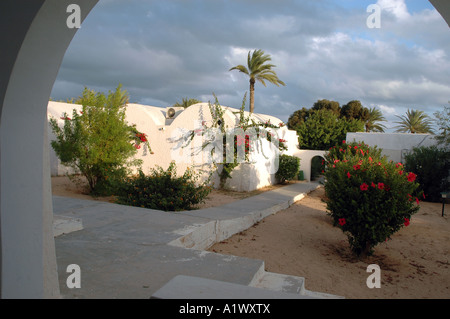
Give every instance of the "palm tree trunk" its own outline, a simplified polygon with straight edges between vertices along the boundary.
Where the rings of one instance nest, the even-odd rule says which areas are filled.
[[[254,95],[255,85],[255,81],[252,77],[250,80],[250,113],[253,113],[254,111]]]

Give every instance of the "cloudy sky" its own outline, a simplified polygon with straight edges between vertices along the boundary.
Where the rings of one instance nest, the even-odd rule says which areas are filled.
[[[431,116],[450,101],[450,29],[444,20],[427,0],[183,0],[100,0],[83,23],[73,40],[65,56],[51,95],[56,100],[79,96],[85,86],[100,91],[114,90],[120,82],[129,93],[131,102],[164,107],[172,105],[185,97],[198,99],[205,102],[214,101],[213,92],[221,104],[239,108],[245,92],[249,90],[248,76],[236,71],[228,72],[232,66],[245,63],[249,50],[260,49],[271,55],[278,77],[286,83],[285,87],[255,85],[255,112],[270,114],[286,121],[293,112],[303,107],[309,108],[319,99],[336,100],[342,105],[352,100],[359,100],[367,107],[379,107],[388,120],[387,127],[395,127],[396,115],[403,115],[408,108],[422,110]],[[372,13],[366,10],[371,3],[380,6],[380,28],[369,28],[366,21]]]

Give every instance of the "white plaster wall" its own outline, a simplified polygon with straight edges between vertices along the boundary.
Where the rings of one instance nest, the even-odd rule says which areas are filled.
[[[304,175],[304,179],[308,181],[311,181],[311,169],[312,159],[317,156],[319,156],[323,158],[325,158],[326,151],[316,150],[298,150],[292,155],[300,158],[300,170],[303,171]]]
[[[382,149],[382,154],[387,156],[391,160],[398,162],[403,162],[405,154],[411,151],[415,147],[437,145],[436,141],[433,135],[427,134],[394,133],[371,133],[356,132],[347,134],[346,142],[363,142],[371,146],[376,146],[380,149]]]
[[[176,161],[177,171],[181,175],[188,167],[192,167],[197,171],[204,172],[202,179],[205,180],[215,168],[209,159],[209,152],[205,151],[201,152],[203,142],[200,137],[196,139],[185,148],[186,141],[180,140],[187,132],[201,127],[203,121],[207,127],[211,127],[212,119],[208,103],[198,103],[182,111],[173,119],[166,119],[166,108],[136,104],[128,104],[126,111],[126,121],[130,124],[135,124],[137,129],[148,136],[152,153],[144,147],[138,150],[136,158],[143,160],[142,168],[145,174],[157,166],[167,169],[171,161]],[[264,150],[264,155],[256,154],[252,161],[253,164],[245,164],[235,170],[230,178],[225,187],[240,191],[250,191],[276,183],[275,174],[278,163],[275,159],[279,153],[270,150],[270,143],[264,140],[261,144]],[[82,110],[80,105],[50,101],[48,105],[48,118],[52,117],[57,119],[60,125],[64,125],[64,112],[71,118],[73,109]],[[288,149],[285,153],[291,155],[297,151],[297,134],[284,126],[273,131],[278,138],[287,140]],[[74,171],[62,165],[52,148],[51,153],[51,171],[54,176],[74,173]],[[226,127],[234,127],[239,121],[238,109],[222,106],[225,111],[224,118]],[[275,125],[279,125],[282,121],[272,116],[261,114],[255,114],[251,116],[256,122],[270,122]],[[212,180],[215,186],[219,185],[219,176],[215,173]],[[55,138],[52,132],[49,132],[49,142]],[[245,112],[246,117],[250,114]]]

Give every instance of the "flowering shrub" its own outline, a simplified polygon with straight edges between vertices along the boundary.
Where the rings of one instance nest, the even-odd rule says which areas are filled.
[[[279,167],[277,173],[275,174],[278,179],[279,179],[281,183],[284,183],[285,181],[294,179],[297,175],[299,171],[300,167],[300,158],[283,154],[283,155],[280,156],[279,161]]]
[[[204,201],[213,188],[206,185],[208,181],[200,185],[197,185],[198,175],[195,175],[191,169],[186,170],[182,176],[177,176],[175,162],[171,162],[167,170],[160,168],[152,169],[150,175],[145,175],[141,170],[137,176],[128,178],[121,183],[119,193],[117,197],[117,203],[122,204],[166,211],[176,211],[193,209],[198,204]]]
[[[125,117],[125,112],[128,101],[128,95],[119,85],[114,92],[100,93],[85,88],[81,97],[76,101],[83,106],[80,114],[74,109],[71,118],[66,114],[61,118],[65,122],[61,128],[56,118],[50,118],[50,125],[56,139],[50,142],[62,164],[73,168],[85,176],[88,182],[90,193],[94,195],[112,195],[115,191],[115,187],[129,172],[131,167],[140,165],[142,161],[132,158],[143,143],[145,149],[151,149],[147,136],[137,130],[135,126],[127,124]]]
[[[354,143],[346,144],[344,141],[342,145],[333,147],[326,156],[325,184],[326,200],[328,213],[333,219],[334,225],[340,228],[347,234],[352,251],[359,256],[363,256],[372,254],[376,245],[387,240],[402,227],[408,226],[412,215],[418,211],[420,195],[416,191],[419,185],[416,181],[416,174],[406,171],[401,163],[388,162],[386,157],[381,157],[381,151],[374,147],[370,147],[363,143]]]
[[[186,146],[193,140],[195,136],[202,136],[204,139],[202,148],[206,148],[209,145],[213,145],[222,142],[222,150],[223,154],[216,154],[223,159],[213,165],[221,164],[222,168],[219,172],[220,184],[220,188],[224,187],[227,179],[231,177],[232,171],[243,162],[251,162],[250,157],[250,153],[257,149],[257,146],[261,146],[263,138],[272,144],[281,152],[287,149],[287,141],[276,137],[276,130],[284,126],[284,122],[277,125],[273,124],[269,120],[263,123],[256,122],[244,113],[246,97],[245,93],[241,108],[239,112],[239,122],[233,127],[226,127],[224,117],[225,111],[219,103],[217,97],[214,104],[209,103],[209,108],[212,119],[211,127],[207,127],[205,122],[202,123],[202,127],[189,131],[185,139],[189,141]],[[215,134],[210,135],[209,133],[218,131],[222,134],[222,141],[218,140]],[[212,147],[211,156],[213,157],[216,149]],[[251,135],[244,134],[251,131]]]

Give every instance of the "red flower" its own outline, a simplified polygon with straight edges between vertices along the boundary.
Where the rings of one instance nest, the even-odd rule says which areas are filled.
[[[281,143],[283,143],[287,142],[287,141],[283,139],[279,139],[280,144]]]
[[[350,178],[351,176],[351,175],[348,171],[347,173],[347,177]]]
[[[399,175],[402,175],[403,173],[403,171],[399,171]]]
[[[374,160],[370,157],[368,158],[370,163],[371,162]]]
[[[425,199],[425,193],[423,193],[423,199]]]
[[[136,144],[135,143],[135,148],[138,149],[142,148],[141,147],[140,145]]]
[[[397,163],[396,166],[396,168],[401,167],[403,167],[403,164],[401,163]]]
[[[374,189],[375,188],[378,186],[372,182],[371,185]]]
[[[404,223],[405,226],[408,226],[410,224],[410,220],[408,218],[404,218],[405,222]]]
[[[358,147],[359,146],[354,146],[354,149],[357,149]]]
[[[67,117],[61,117],[62,120],[71,120],[71,118]]]
[[[369,187],[370,186],[365,183],[363,183],[360,187],[361,191],[365,191],[368,190]]]
[[[344,140],[343,139],[342,144],[345,144],[346,142],[346,140]]]
[[[384,183],[378,183],[378,188],[381,190],[383,190],[385,187]]]
[[[363,156],[364,156],[364,152],[361,148],[360,151]]]
[[[353,166],[354,170],[357,170],[361,168],[361,166],[359,165],[355,165]]]
[[[339,221],[339,225],[342,226],[343,226],[347,223],[346,222],[345,218],[341,218],[337,221]]]
[[[415,199],[417,204],[418,206],[420,202],[418,198],[416,197]]]
[[[411,172],[410,172],[407,177],[408,181],[411,182],[415,181],[417,175]]]

